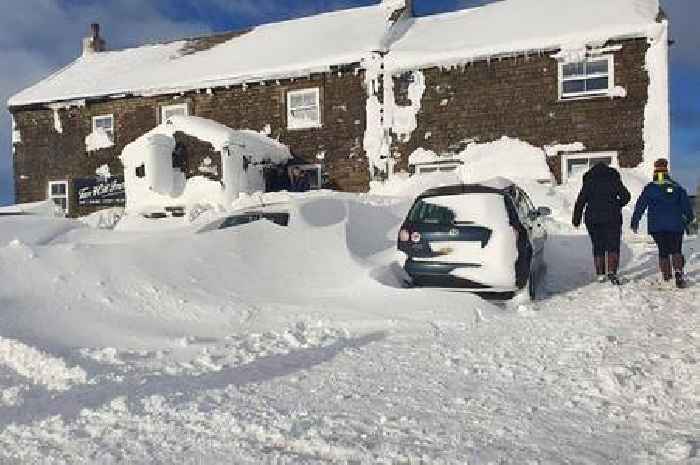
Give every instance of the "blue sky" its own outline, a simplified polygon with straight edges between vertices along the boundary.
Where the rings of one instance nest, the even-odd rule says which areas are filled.
[[[0,62],[4,65],[0,77],[0,99],[4,102],[15,92],[39,80],[74,59],[79,53],[81,40],[91,22],[101,22],[110,48],[120,48],[143,43],[233,29],[348,7],[374,4],[377,0],[25,0],[21,2],[3,2],[0,6]],[[700,181],[700,40],[695,21],[700,15],[700,0],[661,0],[671,19],[672,37],[676,42],[672,50],[671,78],[672,126],[672,156],[674,176],[693,191]],[[11,171],[10,116],[3,108],[0,112],[0,205],[13,202],[13,185]],[[416,13],[421,15],[485,4],[491,0],[414,0]]]

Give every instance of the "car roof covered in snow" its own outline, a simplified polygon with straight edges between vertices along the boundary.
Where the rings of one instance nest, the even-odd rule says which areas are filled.
[[[485,193],[504,194],[504,190],[499,188],[494,187],[481,184],[455,184],[457,185],[443,186],[430,189],[422,193],[418,198],[419,199],[433,197],[467,194],[480,194]]]
[[[400,2],[386,0],[376,5],[349,9],[259,26],[243,32],[84,55],[51,76],[11,97],[7,103],[11,107],[126,95],[157,95],[252,82],[305,76],[312,73],[330,71],[331,67],[359,63],[373,51],[389,51],[386,61],[389,71],[458,63],[480,58],[515,52],[578,48],[594,43],[604,43],[610,39],[648,36],[660,11],[657,0],[503,0],[481,7],[423,17],[401,19],[390,29],[387,9]]]

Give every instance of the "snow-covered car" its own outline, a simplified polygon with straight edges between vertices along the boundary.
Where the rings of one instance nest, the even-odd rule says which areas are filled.
[[[279,226],[285,227],[289,226],[290,216],[289,210],[278,206],[271,206],[269,207],[261,207],[246,209],[233,213],[210,224],[200,230],[199,232],[206,232],[216,230],[232,228],[258,221],[265,220],[272,222]]]
[[[548,207],[535,208],[526,192],[509,180],[498,178],[479,184],[465,184],[440,187],[426,191],[417,198],[401,228],[398,237],[398,249],[406,255],[404,267],[414,286],[454,288],[481,293],[500,294],[508,298],[523,293],[526,288],[529,296],[534,299],[538,282],[545,270],[543,254],[547,235],[542,219],[552,213]]]

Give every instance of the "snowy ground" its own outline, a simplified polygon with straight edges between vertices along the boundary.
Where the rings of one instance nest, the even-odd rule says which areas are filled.
[[[656,251],[643,237],[628,240],[623,254],[624,274],[631,282],[619,289],[591,282],[588,238],[581,232],[553,222],[547,253],[549,271],[538,302],[521,307],[487,302],[469,294],[401,288],[392,269],[396,230],[409,204],[388,198],[335,194],[310,196],[296,204],[290,229],[261,222],[234,229],[197,234],[205,219],[191,225],[171,223],[159,228],[126,218],[113,230],[97,230],[78,222],[25,216],[0,219],[0,464],[499,464],[700,464],[699,289],[696,285],[683,292],[654,290],[649,281],[655,277]],[[700,276],[700,242],[688,242],[689,274],[694,283]]]

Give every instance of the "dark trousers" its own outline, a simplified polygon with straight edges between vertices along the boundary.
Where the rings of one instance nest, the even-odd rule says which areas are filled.
[[[608,253],[620,254],[621,244],[621,225],[617,224],[597,224],[595,225],[587,225],[588,232],[592,242],[593,250],[593,255],[596,257],[604,257]]]
[[[660,233],[652,233],[652,236],[658,247],[660,258],[666,258],[673,255],[678,255],[682,254],[683,233],[664,232]]]

